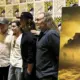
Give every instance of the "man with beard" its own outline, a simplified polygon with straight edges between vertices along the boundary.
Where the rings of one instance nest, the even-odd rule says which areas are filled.
[[[33,49],[35,45],[35,43],[33,35],[29,32],[24,32],[21,30],[20,23],[19,21],[13,21],[11,24],[14,37],[13,35],[13,37],[11,45],[11,49],[10,62],[11,65],[10,66],[8,80],[28,80],[30,77],[29,77],[31,73],[33,65],[33,54],[34,50]],[[23,73],[23,77],[22,75]],[[27,76],[27,79],[26,78]]]
[[[48,13],[47,13],[41,12],[43,13],[39,13],[36,19],[36,22],[39,27],[41,31],[39,37],[37,41],[37,45],[36,58],[36,75],[38,80],[58,80],[58,71],[59,57],[59,39],[60,41],[59,36],[59,32],[50,14]]]

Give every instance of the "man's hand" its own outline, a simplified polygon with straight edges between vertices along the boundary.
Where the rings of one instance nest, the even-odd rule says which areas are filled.
[[[32,71],[33,65],[34,64],[28,64],[27,71],[28,74],[30,75]]]

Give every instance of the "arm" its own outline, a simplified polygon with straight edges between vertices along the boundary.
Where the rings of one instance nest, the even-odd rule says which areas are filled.
[[[59,47],[60,42],[60,38],[58,33],[56,31],[52,31],[54,32],[49,33],[48,37],[48,41],[49,43],[48,44],[51,50],[52,52],[53,50],[52,56],[54,56],[55,54],[57,60],[59,57],[59,49],[60,45]]]
[[[28,65],[27,64],[28,68],[27,66],[27,71],[30,75],[31,74],[33,66],[35,60],[34,59],[36,51],[36,41],[35,41],[33,36],[29,38],[28,45],[28,57],[27,61]]]
[[[28,62],[28,65],[27,70],[28,74],[31,74],[33,66],[33,64],[29,64]]]

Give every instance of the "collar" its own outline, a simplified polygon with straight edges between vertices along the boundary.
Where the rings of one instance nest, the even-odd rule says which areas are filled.
[[[40,31],[43,32],[44,36],[49,30],[44,30],[46,31]]]

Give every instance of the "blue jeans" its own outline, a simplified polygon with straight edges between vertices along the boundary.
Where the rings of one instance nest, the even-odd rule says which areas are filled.
[[[21,80],[22,76],[21,68],[10,66],[9,70],[8,79],[9,80]]]

